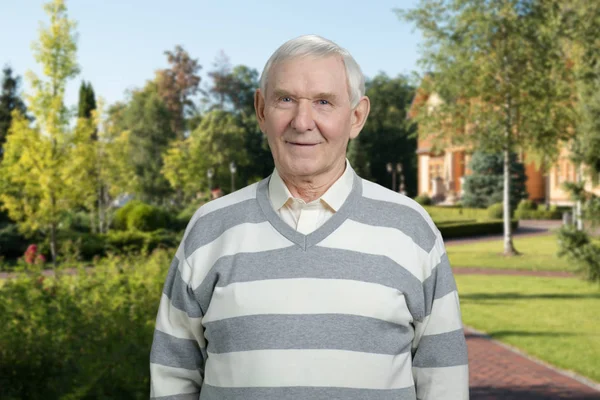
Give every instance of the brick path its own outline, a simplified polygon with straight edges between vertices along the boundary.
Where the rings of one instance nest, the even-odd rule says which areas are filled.
[[[590,384],[599,388],[593,388],[552,368],[535,361],[467,327],[465,333],[467,340],[469,356],[471,400],[490,400],[494,399],[511,400],[547,400],[562,399],[585,400],[600,400],[600,385]]]

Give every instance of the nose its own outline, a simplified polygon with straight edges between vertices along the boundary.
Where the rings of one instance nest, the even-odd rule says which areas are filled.
[[[308,131],[315,129],[315,122],[313,117],[313,113],[312,102],[307,100],[302,99],[298,103],[295,114],[291,122],[291,127],[295,130],[300,133]]]

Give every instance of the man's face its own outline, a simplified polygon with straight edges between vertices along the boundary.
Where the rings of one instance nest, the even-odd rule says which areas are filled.
[[[260,128],[267,136],[269,145],[278,171],[285,176],[310,179],[320,176],[327,176],[328,172],[333,171],[344,162],[349,139],[356,137],[364,124],[368,110],[368,99],[364,98],[358,108],[367,110],[362,117],[359,111],[351,109],[345,68],[341,58],[332,56],[324,58],[304,57],[288,60],[275,65],[271,69],[265,94],[257,92],[255,102]]]

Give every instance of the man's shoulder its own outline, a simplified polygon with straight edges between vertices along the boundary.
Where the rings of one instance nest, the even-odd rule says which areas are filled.
[[[253,200],[256,200],[257,190],[263,180],[252,184],[226,195],[207,202],[198,208],[193,215],[188,224],[188,230],[204,217],[218,213],[226,213],[231,211],[231,208],[236,208],[243,207],[250,204],[254,204]]]
[[[372,200],[376,202],[381,202],[389,207],[397,208],[399,212],[405,211],[410,211],[416,215],[418,215],[423,222],[427,223],[431,228],[435,230],[435,226],[431,217],[425,208],[416,201],[405,195],[391,190],[381,185],[362,178],[363,188],[362,194],[365,199]]]

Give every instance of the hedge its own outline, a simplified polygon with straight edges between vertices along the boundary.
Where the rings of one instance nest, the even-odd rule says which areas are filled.
[[[517,209],[515,213],[515,218],[522,220],[532,219],[535,220],[558,220],[562,219],[562,211],[555,209],[548,210],[542,209],[533,210],[521,209]]]
[[[502,234],[504,230],[503,220],[492,220],[490,221],[485,221],[465,223],[464,222],[447,224],[441,223],[436,225],[445,239],[465,237],[495,234]],[[513,231],[517,230],[519,221],[514,219],[513,218],[511,224]]]
[[[109,253],[120,254],[125,254],[133,252],[148,251],[152,251],[158,248],[173,248],[178,245],[183,235],[183,232],[174,232],[163,229],[151,232],[129,231],[112,231],[107,234],[100,234],[82,233],[70,231],[63,231],[58,233],[59,246],[70,240],[74,243],[79,243],[79,249],[81,260],[91,260],[96,256],[103,257]],[[49,240],[47,239],[40,245],[40,252],[49,258],[50,250]]]

